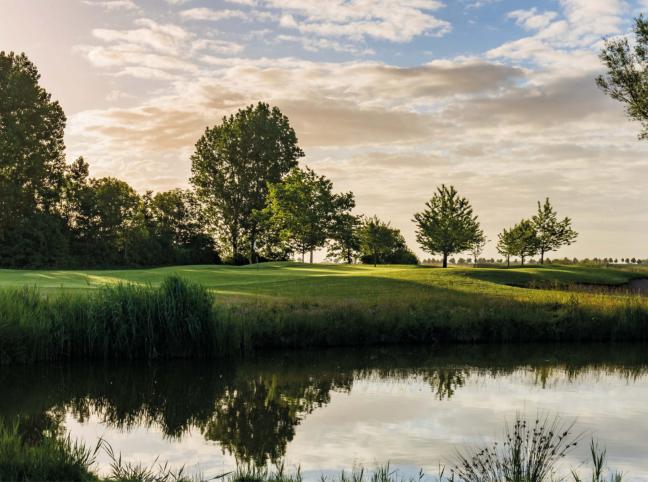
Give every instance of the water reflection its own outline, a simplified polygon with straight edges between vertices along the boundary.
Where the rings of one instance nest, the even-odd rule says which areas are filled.
[[[351,393],[355,384],[370,386],[372,381],[395,384],[397,390],[427,386],[430,397],[447,402],[460,395],[469,380],[497,380],[521,373],[536,387],[546,389],[557,383],[571,383],[585,378],[596,384],[597,377],[612,376],[629,384],[648,373],[648,356],[643,346],[574,346],[470,347],[355,350],[339,350],[320,352],[271,353],[241,362],[173,362],[155,365],[137,364],[80,364],[1,368],[0,373],[3,395],[0,399],[0,416],[8,418],[20,417],[22,431],[34,438],[44,430],[64,430],[63,423],[67,417],[81,424],[98,422],[109,428],[129,433],[137,429],[154,427],[169,441],[178,441],[188,434],[199,433],[205,442],[214,442],[223,453],[232,456],[240,463],[264,464],[282,459],[300,424],[310,415],[331,403],[332,397]],[[370,413],[370,402],[365,400],[363,407]],[[403,404],[395,409],[408,411],[402,396]]]

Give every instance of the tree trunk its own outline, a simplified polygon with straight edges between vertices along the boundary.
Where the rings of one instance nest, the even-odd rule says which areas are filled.
[[[301,262],[304,263],[305,261],[305,251],[302,251],[302,257]]]
[[[350,251],[348,252],[347,253],[347,264],[351,265],[353,261],[352,256]]]
[[[448,253],[443,253],[443,261],[442,266],[443,268],[447,268]]]
[[[254,263],[255,253],[256,230],[254,226],[251,230],[250,235],[249,259],[249,263],[252,264]]]
[[[524,266],[524,262],[525,258],[524,256],[521,256],[521,266]]]
[[[510,256],[511,255],[507,256],[507,268],[510,268]]]
[[[540,257],[541,265],[545,264],[544,263],[544,250],[541,250],[541,259]]]
[[[310,261],[309,259],[310,264],[313,264],[313,249],[311,249],[310,252]]]
[[[377,253],[374,251],[373,255],[374,267],[377,267]]]

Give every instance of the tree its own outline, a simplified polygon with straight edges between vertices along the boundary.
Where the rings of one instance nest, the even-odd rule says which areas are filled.
[[[640,122],[642,126],[642,131],[639,135],[640,139],[648,139],[648,22],[643,16],[639,16],[635,21],[634,29],[635,41],[632,47],[627,37],[623,37],[607,40],[600,54],[600,58],[607,70],[606,74],[598,76],[596,80],[598,86],[610,97],[625,104],[626,112],[630,118]]]
[[[64,177],[64,132],[66,119],[61,107],[39,84],[40,76],[36,68],[24,54],[5,53],[1,50],[0,55],[0,258],[4,249],[12,250],[19,233],[10,234],[13,229],[30,229],[29,217],[35,216],[47,224],[60,224],[57,219]],[[32,248],[37,249],[39,244],[33,244]],[[30,253],[26,252],[27,264]],[[14,240],[9,242],[8,236]]]
[[[533,216],[531,220],[536,233],[538,244],[538,248],[540,255],[540,263],[544,265],[544,257],[545,253],[556,250],[563,246],[572,244],[576,239],[578,235],[571,227],[571,219],[566,217],[562,220],[558,219],[557,214],[547,197],[543,206],[538,200],[538,213]]]
[[[296,251],[302,253],[302,260],[306,252],[310,252],[310,261],[312,264],[314,250],[323,247],[328,239],[336,219],[347,214],[356,205],[352,193],[333,194],[333,183],[324,176],[320,176],[308,167],[304,169],[294,168],[280,183],[270,184],[266,211],[271,224],[278,227],[281,240],[293,246]]]
[[[530,220],[523,219],[513,227],[511,235],[514,240],[514,255],[519,256],[521,261],[521,265],[523,266],[527,257],[533,256],[539,252],[539,242],[535,228],[533,224]]]
[[[469,249],[470,252],[473,257],[473,262],[476,267],[478,259],[483,252],[486,245],[488,241],[480,229],[480,233],[476,239],[474,240]]]
[[[361,254],[370,258],[375,267],[380,262],[382,257],[387,255],[393,249],[396,242],[395,230],[387,223],[382,222],[376,215],[365,220],[361,226],[358,233],[359,237]]]
[[[348,213],[342,213],[335,216],[330,231],[330,238],[328,244],[327,256],[332,259],[345,261],[348,264],[352,264],[354,260],[358,255],[360,250],[360,240],[358,230],[362,223],[362,217]]]
[[[515,256],[516,252],[516,239],[512,229],[504,229],[498,236],[498,242],[496,246],[497,252],[506,258],[507,265],[510,269],[510,260],[511,256]]]
[[[246,236],[249,243],[249,261],[253,263],[260,218],[254,214],[265,207],[269,184],[279,182],[286,173],[296,166],[298,159],[304,155],[297,143],[297,137],[286,116],[277,108],[264,103],[259,103],[240,110],[236,114],[223,118],[222,123],[206,130],[203,136],[198,140],[192,159],[192,174],[191,181],[200,196],[218,218],[223,228],[235,262],[239,257],[242,239]]]
[[[443,184],[437,191],[431,200],[426,203],[426,209],[419,213],[415,214],[414,219],[417,225],[416,240],[429,254],[443,254],[443,267],[446,268],[449,255],[467,250],[483,235],[476,215],[467,199],[460,196],[453,186],[447,187]]]

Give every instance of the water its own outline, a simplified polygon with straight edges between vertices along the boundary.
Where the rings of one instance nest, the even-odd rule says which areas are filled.
[[[102,436],[124,459],[151,464],[157,457],[175,467],[186,466],[186,471],[210,477],[232,470],[238,461],[261,464],[284,460],[287,470],[299,466],[308,480],[360,465],[371,467],[388,461],[405,475],[421,469],[434,476],[440,463],[452,464],[456,450],[501,438],[504,424],[520,413],[534,417],[537,412],[577,419],[577,430],[596,437],[608,450],[610,466],[632,476],[627,480],[648,480],[648,351],[643,346],[572,346],[470,347],[349,350],[265,354],[242,362],[172,362],[154,365],[140,363],[51,365],[0,368],[0,417],[21,416],[37,429],[54,424],[91,446]],[[576,467],[587,458],[585,442],[567,458],[565,465]],[[109,460],[104,453],[98,459],[98,469],[105,473]]]

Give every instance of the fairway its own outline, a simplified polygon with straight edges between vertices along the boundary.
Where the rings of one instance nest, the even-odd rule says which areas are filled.
[[[146,286],[157,286],[168,276],[177,275],[201,284],[214,294],[233,299],[251,299],[260,298],[306,302],[320,300],[377,299],[437,295],[450,291],[465,294],[469,293],[497,296],[516,296],[547,291],[523,288],[554,285],[559,288],[574,284],[620,285],[636,278],[648,277],[648,267],[594,267],[553,265],[510,269],[459,267],[444,269],[434,267],[394,265],[389,266],[314,264],[284,262],[244,266],[205,265],[197,266],[180,266],[146,269],[100,270],[0,270],[0,288],[13,288],[25,286],[37,287],[44,293],[81,292],[119,283],[129,283]]]

